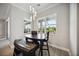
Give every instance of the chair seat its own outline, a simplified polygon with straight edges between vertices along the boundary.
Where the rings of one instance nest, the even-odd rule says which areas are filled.
[[[24,50],[27,52],[29,52],[36,48],[38,46],[34,43],[27,43],[28,47],[24,47]]]

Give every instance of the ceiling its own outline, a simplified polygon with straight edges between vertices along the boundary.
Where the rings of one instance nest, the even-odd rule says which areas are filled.
[[[11,4],[19,8],[20,8],[25,11],[29,13],[29,6],[32,5],[30,6],[34,7],[38,14],[39,13],[40,13],[48,9],[57,5],[59,4],[56,3],[13,3]]]

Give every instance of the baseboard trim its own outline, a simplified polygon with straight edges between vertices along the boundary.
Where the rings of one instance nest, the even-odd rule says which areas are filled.
[[[61,50],[67,51],[69,54],[70,57],[71,55],[71,53],[69,49],[57,46],[58,45],[49,44],[49,46],[51,46]]]

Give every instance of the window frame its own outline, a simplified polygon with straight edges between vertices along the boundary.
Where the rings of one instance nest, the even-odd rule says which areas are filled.
[[[45,30],[44,30],[46,34],[47,29],[46,31],[47,21],[51,19],[52,20],[53,19],[58,20],[56,18],[56,14],[52,14],[54,15],[51,15],[44,17],[38,19],[38,23],[41,22],[43,22],[44,20],[45,24]],[[57,30],[57,21],[56,20],[56,24],[55,24],[51,24],[53,28],[54,26],[55,25],[56,27],[55,26],[56,29],[55,34]],[[38,25],[39,28],[40,27],[39,29],[38,27],[38,31],[39,31],[39,30],[41,27]],[[52,32],[53,32],[53,31],[52,30]]]

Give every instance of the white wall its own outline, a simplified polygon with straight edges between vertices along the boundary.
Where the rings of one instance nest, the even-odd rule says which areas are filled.
[[[4,4],[3,2],[1,5],[0,3],[0,19],[7,19],[9,15],[10,9],[10,5],[7,3]]]
[[[3,3],[1,4],[0,5],[0,33],[1,37],[5,37],[5,22],[4,19],[5,21],[8,17],[10,13],[9,14],[10,10],[10,5],[6,3],[5,4]]]
[[[0,38],[4,38],[5,36],[5,21],[0,19]]]
[[[25,12],[22,10],[14,6],[11,6],[11,12],[10,16],[11,24],[11,40],[13,43],[15,39],[23,39],[24,35],[24,17],[26,16],[26,12]]]
[[[51,8],[48,10],[44,12],[40,13],[39,17],[38,18],[44,17],[45,16],[50,15],[55,13],[56,15],[57,26],[57,30],[56,35],[53,35],[53,33],[50,33],[50,36],[49,43],[53,44],[52,45],[65,50],[69,50],[69,4],[61,4],[56,6],[52,8]]]
[[[10,32],[9,34],[11,35],[9,37],[10,41],[13,41],[10,43],[14,42],[15,39],[23,39],[24,35],[24,17],[26,16],[27,18],[27,15],[24,15],[27,13],[23,11],[17,7],[15,7],[10,4],[0,4],[0,34],[1,33],[6,34],[4,33],[5,29],[4,30],[5,26],[2,24],[4,24],[1,20],[7,20],[9,16],[10,22],[9,20],[10,30],[9,28]],[[13,48],[15,47],[11,45],[12,50]]]
[[[72,4],[74,3],[70,4],[70,47],[71,55],[75,55],[73,56],[77,55],[77,4]]]

